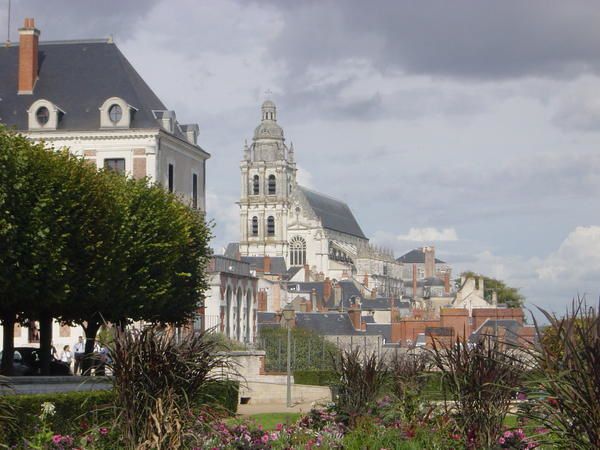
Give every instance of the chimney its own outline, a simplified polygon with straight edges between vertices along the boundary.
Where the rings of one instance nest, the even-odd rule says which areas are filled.
[[[449,295],[450,291],[450,276],[449,272],[445,272],[444,275],[444,291],[446,295]]]
[[[368,288],[369,284],[369,278],[368,274],[365,274],[364,276],[363,283],[364,287]]]
[[[356,305],[352,305],[348,311],[348,315],[350,319],[355,330],[361,330],[361,308]]]
[[[26,18],[23,27],[19,29],[20,40],[19,47],[18,87],[18,94],[32,94],[36,82],[38,77],[38,45],[40,32],[35,26],[33,18]]]
[[[263,271],[265,274],[270,273],[271,273],[271,257],[269,256],[264,256],[263,261]]]
[[[492,293],[492,304],[495,306],[497,306],[498,303],[497,292],[495,289]]]
[[[312,287],[311,292],[310,298],[311,302],[311,311],[316,311],[317,309],[317,296],[316,289]]]
[[[416,264],[413,263],[412,272],[413,277],[412,288],[412,298],[415,299],[417,294],[417,271]]]
[[[342,287],[338,284],[337,285],[333,286],[334,302],[334,306],[339,307],[342,301]]]
[[[377,297],[377,289],[378,288],[374,287],[373,288],[371,291],[371,297],[372,299],[376,299]]]
[[[480,291],[482,299],[483,298],[485,298],[484,282],[484,278],[482,277],[483,276],[479,277],[479,283],[478,290]]]
[[[423,247],[423,251],[425,255],[424,261],[425,261],[425,278],[433,277],[435,274],[435,250],[433,246],[428,247]]]
[[[323,296],[323,300],[326,301],[330,298],[332,290],[332,285],[331,281],[327,276],[324,281]]]
[[[306,283],[310,282],[310,269],[308,264],[304,264],[304,280]]]

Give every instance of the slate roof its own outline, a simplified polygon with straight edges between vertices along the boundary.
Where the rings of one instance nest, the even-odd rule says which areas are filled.
[[[366,330],[366,335],[380,335],[384,337],[386,343],[391,343],[391,324],[375,324],[367,323]]]
[[[297,266],[293,266],[295,267],[290,267],[287,272],[287,278],[290,279],[294,277],[302,268],[303,267]]]
[[[296,313],[296,326],[305,329],[310,330],[320,335],[332,335],[336,336],[343,335],[350,335],[365,334],[356,330],[355,330],[347,313],[333,312],[325,313],[314,312],[310,313]]]
[[[367,239],[354,216],[351,210],[347,204],[341,201],[314,191],[302,186],[298,187],[307,200],[310,206],[321,220],[322,224],[324,228],[352,235],[363,239]]]
[[[424,332],[427,337],[427,335],[432,336],[430,335],[439,336],[453,336],[454,332],[453,328],[449,327],[426,327]]]
[[[0,118],[0,122],[20,130],[28,130],[28,116],[26,111],[34,101],[43,98],[58,106],[65,112],[59,123],[58,130],[100,130],[100,108],[105,101],[111,97],[120,97],[137,110],[133,115],[130,128],[159,128],[160,124],[153,114],[152,110],[166,110],[167,108],[137,72],[114,43],[104,40],[89,40],[85,41],[39,42],[39,78],[31,95],[18,95],[18,58],[19,48],[17,44],[0,47]],[[182,131],[175,127],[174,135],[187,141]]]
[[[270,257],[271,261],[271,268],[269,273],[282,275],[287,272],[286,262],[284,257]],[[250,264],[251,269],[259,271],[262,271],[264,267],[264,256],[242,256],[240,260]]]
[[[395,260],[402,263],[417,264],[425,264],[425,254],[422,250],[418,249],[413,249]],[[435,264],[446,264],[445,262],[435,257]]]
[[[225,250],[224,255],[226,257],[234,259],[238,259],[239,257],[239,243],[237,242],[231,242],[230,244],[229,242]]]
[[[445,284],[444,280],[438,277],[428,277],[417,281],[417,286],[436,286],[441,287],[445,286]]]
[[[472,342],[476,342],[483,337],[495,334],[497,329],[499,335],[503,336],[502,341],[509,343],[515,343],[518,341],[519,331],[522,327],[516,320],[508,319],[501,319],[497,320],[493,319],[487,319],[476,331],[472,333],[469,339]]]
[[[374,317],[371,315],[362,315],[361,318],[362,323],[370,324],[374,324],[375,322]]]
[[[257,323],[276,323],[275,320],[276,314],[273,312],[260,312],[260,311],[256,313],[257,317]]]
[[[368,298],[362,299],[361,306],[363,310],[390,310],[390,299],[385,297],[379,297],[374,299]],[[410,307],[410,302],[403,302],[398,299],[394,299],[394,305],[396,308],[409,309]]]

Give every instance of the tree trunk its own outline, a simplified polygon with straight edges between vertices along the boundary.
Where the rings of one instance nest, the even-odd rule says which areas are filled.
[[[84,358],[82,362],[82,375],[91,375],[91,370],[93,366],[93,356],[96,336],[100,328],[100,323],[96,321],[90,320],[83,328],[86,336],[85,343],[85,351]]]
[[[40,361],[40,374],[44,376],[50,376],[50,369],[52,338],[53,319],[50,313],[45,312],[40,315],[40,355],[39,353]]]
[[[0,363],[0,373],[6,376],[9,376],[13,375],[14,345],[14,330],[16,315],[8,313],[7,314],[3,314],[1,318],[3,326],[3,346],[2,359]]]

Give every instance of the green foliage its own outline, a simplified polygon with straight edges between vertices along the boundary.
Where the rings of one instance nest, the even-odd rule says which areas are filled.
[[[428,382],[427,375],[427,370],[430,364],[426,354],[397,353],[392,357],[389,367],[391,382],[391,389],[394,397],[398,403],[400,417],[404,423],[414,423],[422,418],[426,413],[426,405],[425,400],[422,394]]]
[[[328,386],[336,382],[336,375],[334,371],[330,370],[297,370],[293,372],[294,378],[294,384],[308,385],[321,386]]]
[[[523,409],[522,416],[542,424],[551,431],[551,435],[557,448],[587,449],[600,447],[600,305],[590,308],[582,298],[573,301],[565,317],[560,318],[540,308],[550,325],[542,332],[535,323],[541,338],[538,346],[527,349],[534,368],[538,369],[530,384],[530,395],[533,399],[533,407]]]
[[[477,283],[480,277],[483,277],[485,290],[484,295],[487,301],[492,299],[492,292],[497,292],[498,303],[503,303],[512,308],[518,308],[523,307],[526,298],[520,293],[519,288],[509,287],[504,281],[481,275],[471,271],[466,271],[461,274],[462,277],[467,277],[476,278]]]
[[[201,410],[207,405],[212,405],[212,407],[221,411],[229,415],[235,415],[237,411],[239,394],[239,382],[231,380],[221,380],[208,382],[200,389],[196,398],[192,400],[192,408]]]
[[[41,412],[42,403],[49,402],[55,405],[55,413],[52,417],[48,417],[48,425],[55,433],[68,434],[80,431],[82,424],[93,425],[102,425],[108,423],[114,415],[113,404],[115,395],[110,391],[87,391],[81,392],[23,395],[9,395],[2,398],[13,410],[19,428],[13,430],[0,427],[0,444],[16,444],[24,437],[34,435],[39,422],[38,418]]]
[[[332,355],[336,355],[339,351],[337,347],[334,343],[327,341],[324,337],[304,329],[294,328],[292,331],[292,346],[291,350],[292,360],[292,368],[294,371],[301,370],[332,370]],[[282,372],[286,370],[287,355],[287,329],[283,328],[272,328],[261,330],[258,342],[260,348],[266,351],[265,368],[267,371],[278,372]]]

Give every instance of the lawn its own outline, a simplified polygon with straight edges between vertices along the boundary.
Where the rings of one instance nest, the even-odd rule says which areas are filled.
[[[301,417],[301,413],[289,413],[284,412],[280,413],[267,413],[255,414],[250,416],[240,417],[229,419],[229,423],[245,422],[249,419],[253,421],[258,425],[260,425],[266,430],[275,430],[278,423],[279,424],[293,424]]]

